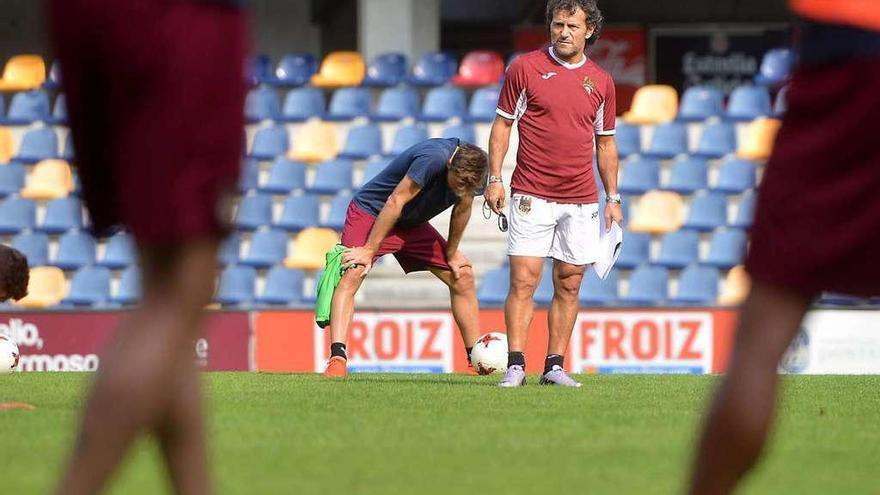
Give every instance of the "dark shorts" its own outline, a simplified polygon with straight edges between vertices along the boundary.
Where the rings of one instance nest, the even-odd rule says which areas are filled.
[[[450,270],[445,253],[447,242],[435,228],[427,222],[414,227],[403,229],[393,229],[381,244],[375,259],[387,254],[393,254],[406,273],[424,270],[433,267],[445,270]],[[340,243],[347,247],[359,247],[365,244],[376,218],[351,202],[348,208]]]
[[[51,0],[49,10],[55,49],[60,61],[76,157],[86,203],[96,232],[101,235],[117,223],[128,227],[140,243],[165,243],[221,234],[228,223],[225,195],[234,192],[242,149],[243,106],[246,89],[242,70],[248,43],[245,12],[230,5],[182,0]]]
[[[880,295],[880,131],[877,124],[880,101],[880,59],[855,59],[841,63],[801,67],[795,73],[788,95],[789,107],[760,187],[755,221],[751,234],[751,245],[746,265],[754,280],[795,290],[809,296],[828,291],[864,296]]]

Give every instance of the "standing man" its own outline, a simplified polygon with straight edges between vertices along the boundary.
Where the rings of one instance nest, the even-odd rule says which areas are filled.
[[[518,121],[519,143],[516,167],[512,177],[508,250],[510,261],[510,288],[504,309],[509,343],[508,369],[500,387],[518,387],[525,383],[525,345],[533,314],[533,295],[540,281],[545,258],[553,258],[554,293],[548,316],[549,344],[541,383],[580,387],[563,369],[563,361],[578,311],[578,294],[585,268],[597,259],[600,230],[598,196],[593,169],[594,135],[600,175],[604,184],[607,204],[603,214],[607,226],[623,220],[617,185],[618,158],[615,140],[615,87],[610,75],[586,57],[585,47],[599,39],[603,18],[595,0],[550,0],[545,11],[550,34],[550,46],[519,57],[511,64],[503,87],[490,137],[490,175],[485,198],[494,212],[501,213],[506,198],[501,173],[513,122]]]
[[[341,377],[347,374],[345,344],[354,314],[354,297],[375,260],[384,254],[394,254],[406,273],[428,269],[449,287],[452,311],[469,356],[471,347],[479,336],[479,317],[472,263],[458,249],[470,216],[474,196],[485,183],[488,164],[486,153],[477,146],[462,143],[456,138],[445,139],[431,139],[415,145],[400,154],[381,172],[357,192],[348,209],[341,242],[347,249],[343,255],[343,267],[347,267],[333,295],[330,317],[331,333],[330,359],[324,375],[330,377]],[[428,221],[451,206],[452,210],[448,241]]]

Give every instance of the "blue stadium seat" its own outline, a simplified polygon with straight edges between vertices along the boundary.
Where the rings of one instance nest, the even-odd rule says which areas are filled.
[[[641,153],[641,135],[639,126],[627,124],[622,122],[618,122],[616,128],[616,142],[619,156],[624,157]]]
[[[468,109],[468,113],[464,120],[471,122],[481,122],[486,123],[494,121],[496,114],[496,110],[500,93],[500,86],[490,86],[477,89],[473,94],[470,101]]]
[[[773,116],[779,118],[783,117],[787,110],[788,104],[787,105],[789,86],[786,85],[780,89],[776,96],[773,107]]]
[[[243,265],[259,268],[267,268],[283,261],[287,255],[288,233],[283,231],[273,230],[266,230],[255,232],[251,238],[249,249],[239,262]]]
[[[14,158],[15,160],[26,163],[34,163],[44,159],[58,158],[58,140],[55,131],[50,127],[44,127],[27,131],[23,137],[17,154]]]
[[[463,143],[475,144],[476,140],[476,134],[473,126],[469,124],[464,124],[462,123],[446,127],[442,133],[442,138],[458,138]]]
[[[628,160],[624,165],[620,180],[619,189],[621,193],[630,194],[641,194],[659,187],[659,175],[660,165],[656,160],[646,159],[638,157]]]
[[[320,226],[333,229],[337,231],[341,231],[344,225],[347,210],[352,198],[351,192],[341,192],[335,196],[331,202],[327,219],[320,224]]]
[[[27,125],[33,122],[40,121],[47,121],[50,116],[50,102],[47,93],[41,90],[33,90],[31,91],[24,91],[16,93],[12,96],[7,113],[5,117],[0,118],[0,123],[7,125]]]
[[[691,204],[689,214],[684,226],[685,228],[703,231],[710,231],[727,224],[727,197],[722,193],[701,191],[695,195]]]
[[[43,84],[43,88],[55,90],[60,88],[62,80],[60,63],[58,59],[55,59],[51,64],[46,78]]]
[[[66,102],[66,95],[62,93],[57,96],[55,100],[51,116],[48,118],[47,123],[54,125],[66,125],[68,120],[68,114]]]
[[[620,254],[617,261],[616,266],[622,269],[633,269],[649,261],[650,253],[651,236],[649,234],[632,232],[626,232],[624,238]]]
[[[51,234],[59,234],[72,229],[77,229],[83,227],[82,216],[82,207],[79,199],[75,197],[66,197],[52,200],[47,203],[44,217],[42,223],[37,226],[37,230]]]
[[[579,291],[579,300],[582,305],[587,306],[605,306],[614,304],[617,299],[617,290],[619,279],[619,274],[618,270],[614,269],[609,273],[605,280],[600,279],[594,270],[587,269]]]
[[[307,189],[308,192],[319,194],[335,194],[341,191],[353,189],[353,164],[350,160],[344,159],[335,159],[319,164],[312,184]]]
[[[271,166],[268,179],[265,184],[259,186],[259,191],[263,193],[276,194],[288,194],[292,191],[299,189],[305,189],[306,185],[306,164],[302,162],[287,159],[286,157],[280,156],[274,160]]]
[[[668,298],[668,287],[669,275],[667,270],[663,267],[647,265],[642,265],[632,272],[629,282],[629,289],[628,294],[620,298],[621,302],[631,305],[655,305],[662,304]]]
[[[250,190],[254,190],[258,188],[259,184],[259,180],[260,166],[258,160],[251,158],[246,158],[242,160],[240,176],[238,184],[238,188],[240,192],[245,193]]]
[[[241,199],[235,218],[235,226],[240,230],[254,230],[261,226],[272,224],[272,197],[268,195],[257,194],[252,196],[246,196]]]
[[[718,297],[720,277],[718,270],[712,267],[695,265],[690,265],[682,271],[679,279],[678,288],[676,296],[671,299],[671,302],[682,304],[691,304],[714,305]]]
[[[377,56],[369,63],[362,85],[366,87],[381,87],[383,88],[396,86],[407,78],[408,62],[406,56],[400,53],[385,53]]]
[[[75,160],[74,146],[73,144],[72,133],[68,132],[65,138],[60,158],[71,162]]]
[[[676,155],[688,153],[688,139],[687,128],[683,123],[671,122],[655,126],[654,133],[650,145],[643,153],[647,157],[663,159],[667,159],[675,157]]]
[[[407,86],[391,88],[386,89],[381,93],[376,110],[370,116],[371,120],[383,122],[398,121],[404,118],[415,117],[419,111],[419,96],[416,90]]]
[[[121,274],[116,294],[111,297],[111,302],[122,305],[131,305],[137,303],[141,298],[142,293],[141,286],[141,277],[139,268],[135,264],[125,268]]]
[[[71,280],[70,289],[62,304],[78,306],[99,306],[110,301],[110,295],[111,275],[110,270],[105,267],[95,266],[85,266],[76,271]]]
[[[355,87],[348,87],[335,90],[331,98],[328,112],[324,115],[323,119],[329,121],[347,121],[355,118],[369,115],[371,111],[371,98],[369,90],[365,88]]]
[[[263,292],[256,298],[259,304],[271,306],[286,306],[303,302],[303,292],[305,276],[301,270],[287,268],[283,266],[275,266],[267,272]]]
[[[661,242],[660,252],[654,264],[673,269],[680,269],[688,265],[697,261],[699,256],[699,235],[697,232],[688,230],[681,230],[666,234],[662,237]]]
[[[731,224],[731,226],[741,228],[748,228],[752,225],[754,216],[756,196],[753,192],[749,191],[744,193],[740,196],[740,200],[736,215],[734,220]]]
[[[504,304],[508,293],[509,283],[509,271],[507,267],[499,267],[488,271],[484,273],[480,281],[477,293],[478,300],[481,306],[498,307]]]
[[[362,124],[350,128],[343,148],[337,156],[343,158],[359,160],[368,158],[374,155],[381,155],[383,150],[381,129],[376,124]]]
[[[290,53],[283,56],[279,61],[274,72],[274,77],[271,82],[274,86],[291,87],[298,87],[308,84],[312,76],[317,72],[318,68],[317,61],[314,56],[308,53]]]
[[[724,111],[724,95],[719,89],[709,86],[692,86],[686,90],[682,96],[680,107],[677,117],[679,121],[702,121],[710,117],[722,115]]]
[[[791,76],[795,56],[792,50],[788,48],[778,48],[767,51],[764,56],[758,73],[754,78],[755,83],[764,86],[776,86],[785,83]]]
[[[98,264],[114,270],[123,269],[131,265],[136,263],[136,254],[134,241],[131,235],[124,232],[120,232],[110,237],[106,244],[104,254]]]
[[[70,231],[61,236],[59,240],[58,250],[55,259],[51,261],[51,264],[60,268],[65,271],[74,270],[84,266],[94,264],[96,259],[96,244],[94,238],[86,232],[80,231]]]
[[[371,180],[383,170],[390,163],[390,159],[386,158],[376,157],[365,164],[363,176],[360,186],[362,186]]]
[[[691,194],[697,190],[706,189],[708,186],[708,165],[706,161],[699,158],[690,157],[672,162],[669,180],[662,189],[668,190],[682,194]]]
[[[729,98],[728,107],[726,114],[727,119],[737,121],[750,121],[760,117],[769,115],[771,111],[770,96],[766,88],[759,86],[754,86],[744,85],[734,89]]]
[[[262,86],[257,88],[250,90],[246,97],[245,106],[245,116],[248,122],[258,122],[264,120],[271,120],[279,118],[281,114],[281,103],[277,91],[270,87]]]
[[[413,68],[408,80],[411,85],[423,87],[435,87],[444,85],[457,73],[458,65],[456,59],[450,54],[439,52],[433,53],[426,53],[419,59]]]
[[[21,164],[15,162],[3,165],[0,165],[0,197],[3,197],[14,194],[18,194],[24,186],[26,173],[25,167]]]
[[[717,122],[704,125],[702,133],[696,149],[692,155],[707,158],[718,158],[736,151],[737,145],[735,126],[728,122]]]
[[[458,87],[447,86],[430,89],[425,98],[422,112],[419,116],[419,120],[433,122],[442,122],[454,117],[463,117],[467,112],[467,103],[464,91]]]
[[[756,186],[756,164],[752,161],[734,158],[725,160],[721,164],[717,183],[713,190],[729,194],[740,193],[753,188]]]
[[[315,117],[319,117],[323,115],[325,111],[325,102],[323,93],[320,89],[309,87],[290,90],[285,97],[281,116],[278,120],[286,122],[302,122]]]
[[[734,228],[731,229],[724,228],[714,231],[710,244],[709,252],[706,259],[701,263],[723,269],[729,269],[742,262],[745,254],[747,240],[747,236],[743,230]]]
[[[24,229],[31,229],[35,226],[36,210],[36,206],[34,201],[13,196],[0,202],[0,234],[15,234]]]
[[[540,307],[548,307],[552,300],[554,294],[553,279],[553,261],[549,259],[545,261],[545,262],[542,272],[541,279],[537,287],[536,287],[533,299],[536,305]]]
[[[6,115],[5,110],[5,99],[1,93],[0,96],[0,116],[4,116]]]
[[[11,246],[24,254],[27,258],[29,267],[48,265],[49,238],[45,233],[35,232],[19,233],[12,239]]]
[[[412,146],[425,140],[428,139],[428,131],[426,127],[422,125],[416,124],[401,126],[397,129],[391,149],[388,156],[396,156]]]
[[[271,126],[258,130],[254,136],[251,150],[248,156],[260,160],[272,160],[279,156],[285,155],[289,149],[289,139],[287,129],[283,126]]]
[[[238,233],[233,233],[229,235],[222,241],[218,250],[217,259],[218,265],[223,266],[231,265],[237,263],[240,256],[240,250],[241,238]]]
[[[246,74],[245,78],[248,83],[254,86],[263,83],[269,82],[273,79],[272,72],[272,62],[270,56],[263,54],[253,54],[247,62]]]
[[[215,301],[224,306],[243,306],[253,301],[254,297],[256,278],[256,272],[254,268],[246,266],[233,265],[225,268],[220,276],[217,293],[215,297]]]
[[[317,195],[307,194],[302,195],[290,196],[285,199],[280,217],[274,227],[290,231],[298,231],[318,225],[320,220],[320,199]]]

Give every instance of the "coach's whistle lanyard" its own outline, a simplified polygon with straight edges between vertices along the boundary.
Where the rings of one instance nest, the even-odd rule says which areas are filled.
[[[498,213],[498,227],[501,232],[508,232],[508,221],[506,215],[502,213]],[[482,213],[485,219],[490,220],[493,212],[485,198],[482,207]]]

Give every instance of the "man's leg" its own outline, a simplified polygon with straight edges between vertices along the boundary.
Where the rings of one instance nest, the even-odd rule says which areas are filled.
[[[347,357],[345,353],[345,347],[354,312],[354,298],[365,278],[363,265],[346,269],[335,290],[331,303],[330,325],[331,341],[331,358],[325,376],[341,377],[346,375],[346,365]]]
[[[545,359],[544,374],[540,383],[580,387],[580,383],[574,381],[564,371],[564,358],[571,336],[578,311],[578,301],[580,286],[586,266],[570,264],[554,259],[553,275],[554,293],[548,315],[548,325],[549,333],[548,352]]]
[[[437,268],[430,268],[430,271],[449,287],[452,312],[460,331],[464,346],[468,348],[472,347],[480,335],[479,322],[479,309],[477,300],[474,276],[470,267],[466,267],[461,271],[461,275],[456,281],[451,271]]]
[[[100,490],[136,436],[143,431],[154,431],[158,433],[176,491],[191,494],[209,493],[201,420],[198,405],[198,378],[193,364],[192,346],[199,333],[199,325],[204,305],[210,301],[214,288],[215,259],[217,246],[216,240],[203,240],[192,244],[169,247],[141,247],[140,258],[143,274],[143,301],[116,333],[105,351],[85,412],[75,450],[57,492],[63,494],[92,494]]]
[[[741,477],[754,465],[763,448],[775,408],[778,364],[782,356],[797,333],[811,298],[756,282],[742,308],[731,364],[712,404],[697,452],[689,493],[693,495],[725,495],[731,493]]]
[[[517,387],[525,384],[525,361],[524,354],[528,333],[533,316],[534,309],[533,296],[541,277],[544,263],[544,259],[539,257],[517,256],[510,256],[510,286],[505,305],[505,324],[507,328],[508,342],[508,364],[504,379],[498,384],[503,387]]]

